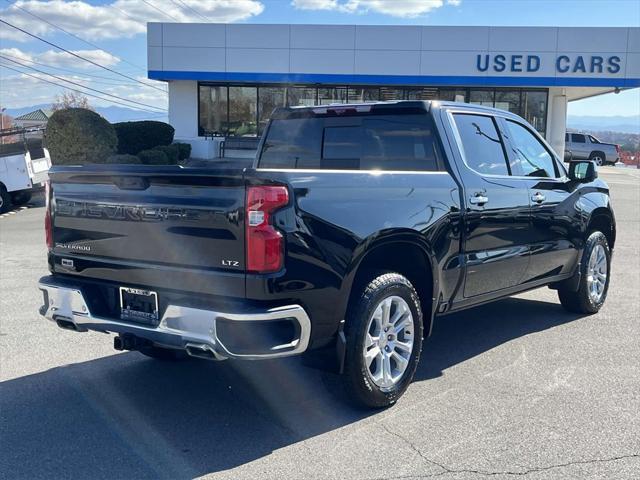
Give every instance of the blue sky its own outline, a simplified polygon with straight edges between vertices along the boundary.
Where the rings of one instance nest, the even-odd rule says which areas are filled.
[[[311,0],[146,0],[79,0],[72,2],[64,0],[0,0],[0,18],[146,84],[154,83],[146,79],[146,40],[144,23],[148,21],[201,21],[266,23],[402,24],[439,25],[553,26],[640,26],[640,0]],[[166,97],[161,91],[92,66],[39,41],[20,34],[5,25],[0,26],[0,63],[52,81],[60,81],[29,69],[25,65],[42,70],[113,95],[154,107],[166,108]],[[50,102],[61,89],[13,70],[1,67],[0,98],[3,105],[11,108]],[[640,88],[617,95],[611,94],[571,103],[569,114],[588,115],[640,115]],[[50,26],[48,21],[93,44],[89,45]],[[103,105],[110,103],[92,98],[93,103]]]

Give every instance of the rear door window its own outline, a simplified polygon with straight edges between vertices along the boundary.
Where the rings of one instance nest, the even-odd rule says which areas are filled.
[[[584,134],[572,134],[572,142],[577,143],[586,143],[586,138]]]
[[[349,170],[435,171],[439,169],[436,137],[429,115],[378,115],[350,115],[343,118],[333,116],[297,119],[274,119],[267,133],[260,157],[259,165],[263,168],[295,168]]]
[[[490,116],[461,113],[454,113],[454,118],[462,144],[464,160],[468,167],[481,174],[500,175],[506,175],[510,174],[504,147],[494,119]]]

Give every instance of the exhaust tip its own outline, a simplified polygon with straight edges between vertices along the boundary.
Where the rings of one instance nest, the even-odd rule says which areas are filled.
[[[76,324],[70,320],[59,318],[56,319],[56,324],[61,328],[66,330],[79,331],[80,331]]]
[[[209,360],[218,360],[218,358],[215,354],[210,348],[205,345],[198,345],[189,344],[185,348],[188,355],[192,357]]]

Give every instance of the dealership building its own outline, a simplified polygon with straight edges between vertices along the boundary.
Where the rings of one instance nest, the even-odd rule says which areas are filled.
[[[452,100],[501,108],[518,114],[527,119],[549,142],[557,152],[563,152],[568,102],[606,93],[640,86],[640,28],[374,26],[358,25],[216,24],[148,23],[148,78],[168,82],[169,102],[169,121],[176,129],[176,139],[192,144],[192,157],[213,158],[219,156],[219,142],[226,137],[255,137],[261,134],[274,107],[285,106],[365,102],[383,100]],[[606,111],[592,113],[606,115]]]

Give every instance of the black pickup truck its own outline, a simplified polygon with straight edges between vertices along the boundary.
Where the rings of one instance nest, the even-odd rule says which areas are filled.
[[[563,307],[586,314],[597,312],[606,300],[616,229],[608,189],[591,161],[571,162],[568,172],[546,142],[522,118],[504,111],[463,104],[439,102],[391,102],[277,109],[273,115],[251,167],[181,166],[95,165],[54,167],[50,172],[45,223],[50,274],[39,281],[45,299],[40,313],[67,330],[113,332],[116,350],[136,350],[155,358],[263,359],[301,354],[311,362],[319,358],[342,374],[349,397],[368,407],[392,405],[410,384],[421,353],[423,338],[430,333],[434,318],[545,285],[557,290]]]

